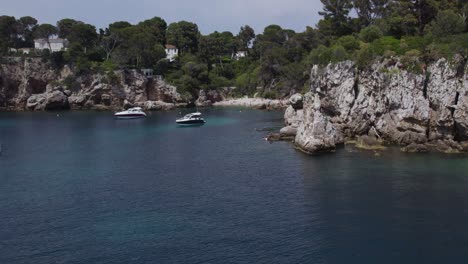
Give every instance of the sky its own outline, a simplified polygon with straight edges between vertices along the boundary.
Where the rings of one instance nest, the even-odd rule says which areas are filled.
[[[207,34],[215,31],[230,31],[236,34],[242,25],[251,25],[257,33],[261,33],[266,25],[276,24],[288,29],[292,29],[298,32],[305,30],[305,26],[315,26],[320,18],[318,13],[322,8],[321,0],[19,0],[5,1],[0,4],[0,15],[14,16],[18,18],[22,16],[31,16],[39,20],[39,23],[49,23],[55,25],[57,21],[63,18],[73,18],[94,25],[98,28],[105,28],[110,23],[117,21],[127,21],[133,24],[143,20],[158,16],[170,23],[184,20],[196,23],[203,34]]]

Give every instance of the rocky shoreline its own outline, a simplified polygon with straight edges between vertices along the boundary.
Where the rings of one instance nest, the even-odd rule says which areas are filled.
[[[257,98],[243,98],[235,99],[231,94],[235,87],[229,87],[206,91],[200,90],[198,95],[182,94],[175,87],[156,77],[148,77],[136,70],[118,70],[110,72],[75,74],[70,67],[66,66],[59,70],[38,58],[21,58],[8,64],[0,64],[0,110],[7,111],[33,111],[56,110],[118,110],[136,106],[141,107],[147,111],[156,111],[195,106],[199,107],[222,106],[238,106],[259,109],[286,109],[286,101]]]
[[[233,99],[220,101],[213,104],[213,106],[220,106],[225,107],[234,106],[251,108],[256,109],[262,109],[271,110],[286,109],[288,105],[288,100],[267,99],[263,98],[250,98],[244,97],[246,98]]]
[[[388,145],[398,145],[406,152],[428,152],[433,151],[449,153],[460,153],[468,151],[468,78],[466,60],[459,56],[452,62],[442,59],[428,66],[424,73],[415,73],[407,70],[398,58],[388,59],[372,64],[367,70],[358,71],[356,65],[350,61],[329,65],[325,67],[314,66],[311,72],[311,90],[303,96],[295,95],[297,101],[302,101],[301,105],[292,103],[285,111],[285,121],[286,127],[281,130],[280,137],[288,139],[293,138],[297,148],[306,153],[333,152],[338,146],[350,141],[362,142],[356,146],[373,147]]]

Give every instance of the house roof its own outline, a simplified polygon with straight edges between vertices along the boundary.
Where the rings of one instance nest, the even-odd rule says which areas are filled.
[[[167,44],[165,45],[166,49],[176,49],[178,48],[174,45],[170,44]]]

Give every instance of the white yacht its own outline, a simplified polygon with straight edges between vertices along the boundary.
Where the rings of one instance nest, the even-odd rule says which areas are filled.
[[[176,120],[176,123],[182,125],[189,125],[200,124],[204,124],[205,122],[205,120],[200,116],[203,115],[199,112],[194,112],[196,113],[191,113],[186,115],[182,118]]]
[[[135,108],[130,108],[124,111],[118,112],[113,115],[119,119],[129,119],[142,118],[146,117],[146,113],[144,112],[143,111],[141,107],[133,107]]]

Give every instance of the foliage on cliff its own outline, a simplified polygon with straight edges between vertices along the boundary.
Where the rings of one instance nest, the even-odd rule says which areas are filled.
[[[307,87],[308,71],[312,64],[325,64],[347,60],[354,60],[361,69],[378,57],[402,56],[406,69],[413,71],[424,72],[425,65],[441,57],[450,58],[456,53],[466,56],[468,48],[467,18],[468,12],[468,0],[321,0],[323,5],[322,18],[315,27],[308,27],[301,33],[274,25],[267,26],[259,35],[249,26],[243,26],[236,35],[230,32],[216,32],[206,35],[200,33],[196,24],[185,21],[168,24],[159,16],[133,25],[124,21],[113,22],[107,28],[97,30],[94,26],[71,19],[61,19],[56,25],[40,24],[33,17],[22,17],[18,19],[8,16],[0,16],[0,53],[6,56],[11,48],[33,47],[33,38],[55,36],[70,40],[69,50],[63,52],[35,54],[46,57],[58,68],[66,64],[72,65],[78,73],[90,71],[107,71],[119,68],[153,68],[155,72],[175,84],[184,92],[196,94],[199,89],[215,89],[226,86],[237,86],[240,94],[252,94],[259,92],[268,97],[283,96]],[[174,63],[166,60],[164,44],[171,44],[179,47],[179,56]],[[247,57],[238,59],[232,57],[239,51],[247,51]]]

